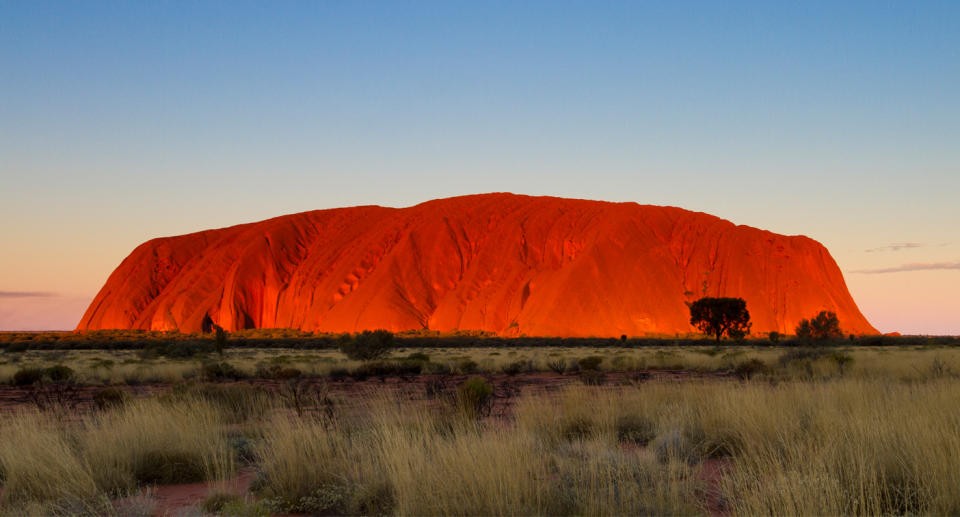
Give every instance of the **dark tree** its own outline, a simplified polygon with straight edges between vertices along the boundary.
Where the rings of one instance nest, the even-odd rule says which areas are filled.
[[[215,333],[215,345],[218,355],[222,357],[224,353],[224,349],[226,345],[227,340],[227,336],[226,332],[222,327],[218,325],[214,325]]]
[[[837,314],[831,311],[822,311],[813,318],[809,320],[805,319],[800,321],[796,328],[796,334],[798,338],[805,340],[815,340],[822,341],[837,338],[842,338],[843,334],[840,328]]]
[[[344,353],[349,358],[355,360],[369,360],[378,359],[387,355],[394,347],[394,336],[390,331],[380,329],[372,331],[366,330],[348,339],[343,340],[340,344],[340,351]]]
[[[746,302],[741,298],[720,298],[704,297],[690,304],[690,323],[704,333],[715,337],[719,343],[724,334],[730,337],[742,337],[748,333],[751,326],[749,313],[746,307]]]

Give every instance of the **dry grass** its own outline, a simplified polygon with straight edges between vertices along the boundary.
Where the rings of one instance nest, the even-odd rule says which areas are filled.
[[[79,508],[99,508],[107,501],[98,489],[92,470],[76,452],[69,434],[54,415],[34,412],[23,412],[4,419],[0,431],[0,465],[3,475],[3,486],[2,507],[11,513],[33,513],[28,510],[38,503],[49,503],[51,509],[70,505]]]
[[[685,465],[677,462],[659,463],[651,452],[625,452],[613,442],[585,441],[546,443],[535,433],[522,428],[484,424],[447,411],[433,411],[425,407],[409,408],[395,400],[383,399],[370,404],[363,422],[324,422],[287,419],[268,429],[258,453],[264,474],[263,496],[276,499],[283,510],[343,512],[362,514],[384,512],[405,515],[529,515],[688,514],[697,511],[690,498],[695,487]]]
[[[64,420],[64,414],[25,412],[4,417],[0,433],[0,464],[3,474],[3,511],[9,514],[85,513],[99,515],[112,512],[108,498],[134,493],[139,487],[155,483],[175,483],[229,478],[235,471],[234,455],[227,441],[221,417],[215,409],[197,400],[170,404],[154,399],[137,401],[122,408],[88,416],[78,421]]]
[[[201,400],[191,400],[168,405],[154,399],[136,401],[119,410],[96,414],[86,419],[79,440],[84,459],[91,468],[98,487],[109,493],[121,493],[152,482],[163,483],[187,482],[229,478],[235,471],[234,459],[225,435],[224,422],[217,410]]]
[[[109,497],[134,493],[152,482],[225,479],[237,473],[238,455],[230,437],[241,435],[249,442],[260,477],[252,508],[319,513],[424,515],[576,515],[693,514],[722,510],[735,515],[778,514],[824,515],[959,514],[960,502],[960,379],[955,373],[960,357],[955,349],[848,349],[853,361],[841,375],[838,362],[827,354],[782,362],[783,349],[556,349],[527,350],[459,349],[426,351],[433,361],[494,360],[503,364],[524,359],[539,364],[560,357],[570,360],[598,353],[621,361],[679,363],[709,369],[757,358],[773,369],[749,380],[649,381],[630,386],[577,386],[518,399],[506,418],[478,419],[444,399],[415,402],[372,393],[332,412],[305,412],[302,418],[269,395],[250,387],[198,386],[87,415],[29,412],[5,415],[0,420],[0,468],[4,514],[110,514]],[[245,351],[228,358],[246,368],[277,358],[271,352]],[[718,464],[727,466],[711,492],[700,469]],[[312,364],[318,369],[338,363],[291,354],[282,364]],[[75,365],[93,359],[76,351],[51,359]]]
[[[849,357],[851,361],[840,366],[828,352],[819,358],[783,363],[783,356],[799,349],[786,347],[715,347],[709,346],[632,348],[612,346],[600,349],[585,347],[443,348],[422,349],[406,348],[394,352],[393,357],[398,358],[417,352],[429,356],[431,365],[426,371],[462,371],[464,363],[474,362],[479,373],[494,373],[509,370],[510,365],[520,364],[538,371],[551,371],[551,366],[561,363],[571,366],[587,356],[601,356],[600,370],[633,370],[656,369],[707,371],[732,371],[739,364],[756,358],[774,369],[777,378],[813,380],[831,377],[886,378],[909,381],[960,374],[960,348],[943,346],[919,347],[874,347],[846,346],[829,350]],[[9,383],[17,370],[26,367],[44,368],[62,363],[76,370],[78,382],[94,385],[162,383],[173,383],[200,378],[204,361],[221,360],[216,356],[180,359],[158,357],[141,358],[136,351],[66,350],[62,351],[32,351],[0,354],[0,383]],[[255,377],[274,367],[295,369],[308,376],[327,376],[333,368],[353,370],[362,364],[347,359],[337,350],[231,349],[222,358],[245,376]]]

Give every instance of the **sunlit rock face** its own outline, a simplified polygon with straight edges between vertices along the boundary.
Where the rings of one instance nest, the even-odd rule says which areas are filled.
[[[844,331],[859,334],[877,333],[854,304],[837,265],[823,245],[807,237],[780,235],[679,208],[507,194],[486,194],[435,200],[404,209],[368,206],[306,212],[227,228],[151,240],[137,247],[113,272],[77,326],[78,330],[110,328],[199,331],[206,317],[228,330],[279,327],[338,332],[372,329],[484,330],[508,336],[635,336],[692,332],[686,302],[705,296],[744,297],[752,317],[754,334],[772,331],[791,332],[799,320],[826,309],[837,313]]]

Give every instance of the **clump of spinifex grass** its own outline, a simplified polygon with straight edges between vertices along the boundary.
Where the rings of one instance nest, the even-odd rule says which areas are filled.
[[[0,471],[4,490],[0,502],[4,510],[14,514],[19,512],[30,513],[38,509],[36,505],[46,504],[51,511],[71,508],[88,513],[96,513],[110,504],[98,489],[92,468],[76,452],[68,433],[52,415],[30,411],[5,416],[0,427]]]
[[[225,433],[224,421],[217,409],[197,398],[186,402],[164,404],[156,400],[135,401],[120,409],[96,414],[86,419],[79,438],[83,457],[100,489],[110,493],[118,493],[149,484],[185,483],[226,478],[234,473],[235,461]]]
[[[685,463],[674,461],[660,463],[650,451],[623,451],[615,441],[548,442],[528,429],[478,421],[473,413],[454,409],[411,406],[401,400],[386,398],[372,401],[360,421],[334,422],[290,418],[265,429],[258,456],[263,475],[258,492],[280,511],[350,514],[388,513],[422,515],[563,515],[596,514],[683,514],[697,511],[692,502],[696,486]]]
[[[775,386],[760,382],[684,384],[647,383],[639,389],[598,391],[579,388],[563,392],[549,404],[538,398],[525,399],[516,410],[517,428],[529,430],[546,443],[623,442],[638,436],[662,461],[681,460],[692,465],[709,458],[722,458],[730,465],[721,481],[724,500],[735,514],[871,515],[886,514],[956,514],[960,509],[960,493],[955,488],[960,482],[960,422],[954,409],[960,402],[960,384],[955,378],[915,383],[896,383],[874,380],[835,380],[828,382],[787,382]]]
[[[755,390],[751,395],[751,418],[740,423],[748,447],[736,459],[735,467],[724,479],[723,488],[734,509],[743,514],[846,514],[869,515],[892,514],[958,514],[960,508],[960,422],[954,409],[960,404],[960,389],[956,380],[910,384],[893,384],[877,382],[852,382],[821,384],[796,384],[775,389]]]

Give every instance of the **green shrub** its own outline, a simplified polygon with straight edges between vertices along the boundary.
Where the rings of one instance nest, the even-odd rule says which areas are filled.
[[[214,344],[206,340],[200,341],[180,341],[153,343],[148,345],[137,352],[138,356],[143,359],[147,359],[159,357],[164,357],[174,359],[187,359],[206,355],[214,351],[215,347]]]
[[[376,377],[383,380],[395,372],[395,368],[389,363],[382,361],[371,361],[362,364],[355,369],[354,374],[355,377],[360,378]]]
[[[91,360],[91,368],[98,369],[102,368],[103,369],[108,370],[112,369],[115,364],[115,361],[108,359],[96,358]]]
[[[410,361],[416,361],[429,362],[431,358],[427,354],[420,352],[416,352],[408,355],[403,359]]]
[[[386,515],[392,515],[394,511],[396,500],[393,488],[389,483],[382,482],[360,486],[354,490],[349,505],[347,513],[353,515],[371,515],[375,516]]]
[[[7,345],[5,349],[5,353],[21,353],[26,351],[29,347],[28,343],[19,342],[17,343],[12,343]]]
[[[583,370],[597,370],[604,358],[600,356],[593,355],[591,356],[585,357],[578,360],[578,366]]]
[[[769,373],[769,367],[762,361],[756,358],[752,358],[736,365],[734,369],[734,373],[739,379],[748,380],[755,375]]]
[[[97,408],[102,410],[112,408],[120,407],[124,405],[127,399],[127,393],[120,389],[113,387],[108,387],[97,390],[93,395],[93,403]]]
[[[350,376],[350,372],[345,368],[340,367],[336,368],[332,368],[329,372],[328,375],[331,380],[338,382],[343,380]]]
[[[461,373],[466,374],[476,373],[479,367],[478,363],[475,361],[470,359],[466,359],[458,362],[457,368]]]
[[[689,455],[688,444],[682,432],[678,430],[674,429],[656,437],[651,444],[655,455],[659,462],[666,463],[672,459],[681,459],[686,460]]]
[[[268,498],[263,501],[265,507],[273,513],[302,513],[316,516],[339,515],[347,514],[347,506],[350,500],[351,491],[349,487],[339,482],[330,482],[322,485],[309,494],[293,501],[283,497]]]
[[[547,367],[554,372],[558,374],[562,374],[565,372],[567,365],[566,361],[562,359],[555,359],[547,362]]]
[[[424,365],[424,371],[429,374],[440,375],[447,375],[452,373],[452,368],[448,363],[436,362],[431,362]]]
[[[422,372],[424,363],[417,361],[400,361],[393,364],[397,375],[401,377],[405,377],[418,375]]]
[[[240,496],[236,494],[227,492],[212,492],[201,502],[200,506],[206,513],[217,514],[222,512],[224,508],[231,504],[243,500]]]
[[[512,376],[522,372],[528,372],[533,370],[533,361],[522,361],[516,361],[503,365],[503,373]]]
[[[134,477],[138,484],[143,485],[160,484],[158,485],[191,483],[204,481],[206,476],[202,457],[182,451],[150,451],[136,461],[133,468]]]
[[[13,385],[18,386],[26,386],[34,384],[40,381],[43,376],[43,370],[36,368],[23,368],[14,373],[12,380]]]
[[[584,370],[580,375],[580,379],[583,384],[590,386],[597,386],[605,384],[606,380],[606,374],[603,372],[595,370]]]
[[[778,362],[783,366],[796,362],[814,361],[826,355],[827,351],[815,348],[798,348],[789,350],[781,355],[778,359]]]
[[[829,358],[834,361],[838,368],[841,376],[846,373],[846,369],[854,360],[852,356],[846,353],[842,352],[833,352],[828,355]]]
[[[623,442],[634,443],[640,445],[646,445],[656,437],[656,432],[657,428],[655,422],[645,416],[632,413],[626,413],[618,416],[615,422],[616,433],[618,441]]]
[[[457,393],[457,398],[460,408],[467,414],[474,417],[481,417],[489,415],[493,402],[493,386],[483,378],[477,377],[473,377],[458,386]]]
[[[203,365],[201,370],[203,378],[210,381],[235,380],[245,377],[236,367],[226,362],[210,362]]]
[[[276,368],[273,372],[273,378],[281,380],[291,379],[300,377],[302,374],[301,370],[294,368]]]
[[[235,452],[235,456],[240,463],[245,465],[249,465],[254,463],[256,459],[256,455],[253,442],[244,435],[237,433],[231,433],[228,438],[228,442],[231,450]]]
[[[64,365],[54,365],[43,370],[43,375],[53,382],[66,382],[72,380],[76,374],[73,369]]]
[[[593,435],[594,429],[594,422],[586,417],[578,416],[569,419],[561,423],[560,430],[560,434],[562,438],[568,441],[576,441],[586,439]]]
[[[269,390],[261,386],[243,385],[224,385],[191,382],[175,385],[168,396],[170,400],[179,401],[201,400],[208,403],[217,409],[227,422],[237,423],[260,417],[265,413],[275,395]]]
[[[366,330],[340,343],[340,351],[353,360],[358,360],[367,361],[381,358],[389,354],[394,347],[394,336],[390,331],[380,329],[372,331]]]

